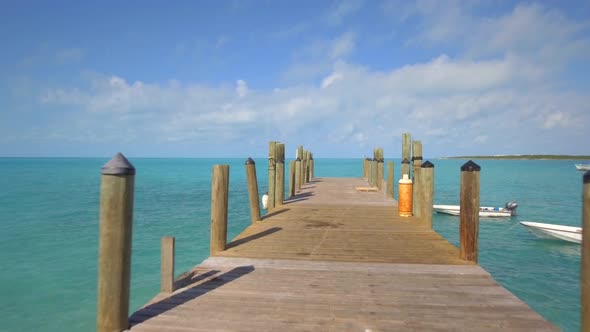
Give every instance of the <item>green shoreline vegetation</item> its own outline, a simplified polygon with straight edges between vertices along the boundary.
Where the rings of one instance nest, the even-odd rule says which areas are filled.
[[[511,160],[590,160],[590,155],[542,155],[532,154],[530,155],[508,155],[474,156],[462,156],[442,157],[437,159],[488,159]]]

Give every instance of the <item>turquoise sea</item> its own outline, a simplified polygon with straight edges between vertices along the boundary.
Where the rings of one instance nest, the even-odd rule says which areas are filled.
[[[95,329],[100,168],[109,158],[0,158],[0,302],[0,331],[91,331]],[[518,216],[508,219],[480,219],[480,263],[499,282],[546,318],[566,331],[578,331],[580,327],[580,245],[536,238],[517,222],[525,220],[580,226],[581,220],[582,173],[575,170],[574,161],[481,160],[481,204],[497,206],[511,200],[519,201]],[[178,274],[193,267],[208,256],[209,239],[210,183],[212,165],[217,164],[230,164],[229,238],[234,237],[249,224],[244,158],[231,159],[163,159],[129,158],[137,170],[136,180],[133,236],[131,313],[159,291],[159,270],[160,240],[162,236],[176,236],[176,266]],[[461,160],[435,160],[435,204],[458,204]],[[316,177],[356,177],[362,174],[362,159],[318,159],[316,163]],[[434,215],[434,228],[453,244],[458,245],[458,217]],[[266,190],[266,158],[256,159],[260,191]],[[395,159],[396,179],[399,179],[399,159]]]

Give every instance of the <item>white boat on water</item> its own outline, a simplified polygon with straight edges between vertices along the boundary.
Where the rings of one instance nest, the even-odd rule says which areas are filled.
[[[511,201],[506,203],[505,207],[480,207],[479,216],[482,217],[510,217],[516,215],[516,209],[518,205],[515,201]],[[433,205],[433,210],[438,213],[458,216],[460,213],[460,206],[456,205]]]
[[[582,164],[575,164],[577,170],[583,171],[587,171],[590,170],[590,163],[584,163]]]
[[[525,221],[521,221],[520,224],[526,227],[532,233],[537,236],[542,238],[557,239],[563,240],[575,243],[582,243],[582,227],[566,226],[554,224],[542,223]]]

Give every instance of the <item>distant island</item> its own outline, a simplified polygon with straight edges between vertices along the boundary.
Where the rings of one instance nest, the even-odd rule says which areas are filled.
[[[494,159],[517,160],[590,160],[590,155],[541,155],[534,154],[530,155],[509,155],[475,156],[464,156],[442,157],[438,159]]]

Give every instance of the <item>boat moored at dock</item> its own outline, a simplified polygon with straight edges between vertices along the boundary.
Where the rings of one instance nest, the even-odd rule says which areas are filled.
[[[479,217],[510,217],[516,215],[516,209],[518,206],[517,202],[513,201],[505,203],[505,207],[491,207],[487,206],[479,208]],[[460,205],[433,205],[433,210],[438,213],[458,216],[460,213]]]
[[[580,244],[582,241],[582,227],[567,226],[555,224],[542,223],[536,222],[525,221],[521,221],[520,224],[524,226],[532,233],[537,236],[541,238],[553,239],[557,239]]]

